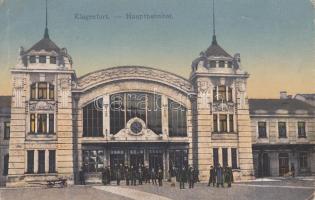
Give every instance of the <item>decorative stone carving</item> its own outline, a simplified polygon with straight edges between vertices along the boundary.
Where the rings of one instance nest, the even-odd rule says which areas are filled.
[[[43,101],[40,101],[36,102],[30,102],[29,105],[29,110],[32,111],[41,111],[39,110],[48,111],[54,111],[55,109],[55,102]]]
[[[214,102],[213,105],[213,112],[234,112],[234,103],[230,102]]]
[[[151,80],[159,82],[181,89],[187,93],[192,91],[192,87],[191,83],[187,80],[181,77],[171,73],[147,67],[135,66],[125,66],[123,67],[118,67],[106,69],[94,72],[86,75],[82,77],[77,80],[77,85],[73,84],[71,85],[77,89],[84,89],[103,82],[116,80],[119,79],[133,79],[142,78],[147,80]]]

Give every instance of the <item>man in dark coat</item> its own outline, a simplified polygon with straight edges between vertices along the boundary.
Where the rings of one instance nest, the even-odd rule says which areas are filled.
[[[130,176],[130,171],[129,166],[125,166],[125,173],[126,185],[129,186]]]
[[[189,184],[189,188],[193,188],[194,186],[195,178],[194,171],[195,170],[191,167],[190,166],[187,172],[187,176]]]
[[[208,187],[209,186],[212,184],[214,188],[216,181],[216,174],[215,167],[214,169],[212,165],[210,168],[210,174],[208,183]]]
[[[139,163],[138,170],[138,177],[139,185],[142,185],[143,175],[143,169],[141,165]]]
[[[163,174],[163,170],[160,168],[159,167],[158,174],[158,178],[159,186],[162,186]]]
[[[131,180],[131,185],[135,186],[136,184],[136,170],[133,166],[133,164],[130,169],[131,177],[130,176]]]
[[[106,167],[106,171],[105,172],[107,173],[105,173],[107,184],[109,184],[110,186],[111,180],[111,171],[110,167]]]
[[[218,166],[216,170],[216,180],[217,186],[218,188],[220,184],[223,188],[224,186],[224,174],[223,169],[220,165],[219,163]]]
[[[79,181],[81,185],[85,185],[85,167],[81,167],[81,170],[79,172]]]
[[[143,175],[144,177],[145,183],[150,183],[150,179],[149,170],[147,166],[145,166],[143,171]]]
[[[179,174],[180,184],[180,189],[185,189],[185,183],[187,179],[187,173],[185,167],[182,167],[180,170]]]
[[[103,185],[107,185],[106,174],[106,169],[105,167],[102,171],[102,181]]]
[[[122,164],[120,164],[116,169],[116,175],[117,185],[120,185],[120,181],[122,178]]]
[[[230,167],[226,167],[225,177],[225,181],[228,185],[228,187],[231,187],[231,183],[233,182],[233,175],[232,168]]]
[[[156,169],[152,168],[150,174],[151,179],[152,183],[153,184],[157,184],[156,179],[156,175],[155,170]]]
[[[197,167],[195,167],[194,169],[193,167],[194,177],[194,183],[199,182],[200,182],[199,177],[199,171]]]

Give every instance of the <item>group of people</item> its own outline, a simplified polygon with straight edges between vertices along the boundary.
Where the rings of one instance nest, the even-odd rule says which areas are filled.
[[[179,183],[180,189],[185,189],[185,183],[188,183],[189,187],[190,188],[194,188],[194,184],[197,182],[199,182],[199,170],[190,166],[187,167],[189,168],[182,167],[184,168],[177,169],[179,168],[174,168],[172,174],[176,176],[176,181],[180,182]]]
[[[102,182],[105,186],[111,183],[111,180],[116,179],[116,181],[117,185],[121,185],[120,184],[121,179],[126,181],[126,185],[130,185],[135,186],[138,184],[141,185],[144,183],[151,183],[157,185],[162,186],[163,175],[163,171],[161,167],[148,169],[150,168],[149,167],[142,165],[135,166],[131,165],[130,167],[126,165],[127,166],[123,166],[121,163],[118,167],[117,165],[112,169],[109,167],[105,167],[103,171],[102,172]]]
[[[144,183],[151,183],[157,185],[162,186],[163,175],[163,171],[161,167],[155,168],[150,168],[141,164],[137,166],[123,166],[121,163],[119,166],[115,165],[112,169],[109,167],[105,167],[102,172],[102,183],[105,185],[110,185],[112,180],[116,180],[117,185],[120,185],[121,180],[125,180],[126,185],[136,186],[137,184],[141,185]],[[210,166],[210,174],[209,179],[208,186],[219,187],[219,186],[224,187],[225,182],[230,188],[233,181],[233,177],[232,168],[227,166],[222,168],[219,163],[216,167]],[[180,189],[185,189],[185,183],[189,183],[189,188],[194,188],[194,184],[199,181],[199,170],[190,166],[187,168],[173,168],[171,173],[173,177],[176,177],[176,181],[180,183],[179,185]],[[80,170],[80,182],[83,186],[85,183],[84,170]]]
[[[224,187],[225,182],[229,188],[230,186],[231,188],[231,184],[234,180],[233,179],[233,175],[232,168],[227,166],[225,167],[221,167],[219,163],[218,165],[214,167],[212,165],[210,168],[210,174],[208,184],[208,186],[212,185],[214,187],[220,187],[218,186]]]

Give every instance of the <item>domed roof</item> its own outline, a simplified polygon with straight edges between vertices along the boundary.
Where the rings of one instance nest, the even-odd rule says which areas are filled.
[[[216,37],[214,34],[211,46],[205,51],[206,58],[207,57],[213,56],[216,57],[223,57],[232,58],[231,54],[230,56],[217,42]]]

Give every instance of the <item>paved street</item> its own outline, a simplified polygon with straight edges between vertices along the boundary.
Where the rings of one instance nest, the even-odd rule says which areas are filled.
[[[238,183],[234,184],[232,188],[219,188],[207,187],[206,184],[198,183],[194,189],[188,189],[180,190],[176,184],[176,187],[171,187],[169,183],[164,183],[163,187],[148,184],[140,186],[132,186],[128,187],[123,185],[118,187],[113,184],[110,186],[74,186],[66,188],[52,188],[48,189],[42,188],[34,188],[12,189],[0,188],[0,200],[56,200],[67,200],[71,199],[80,200],[87,200],[91,199],[96,200],[128,200],[133,199],[142,200],[169,200],[198,199],[217,200],[221,199],[234,200],[251,200],[255,199],[260,200],[269,200],[273,199],[280,200],[299,200],[314,199],[313,197],[315,181],[311,180],[288,179],[286,180],[269,180]]]

